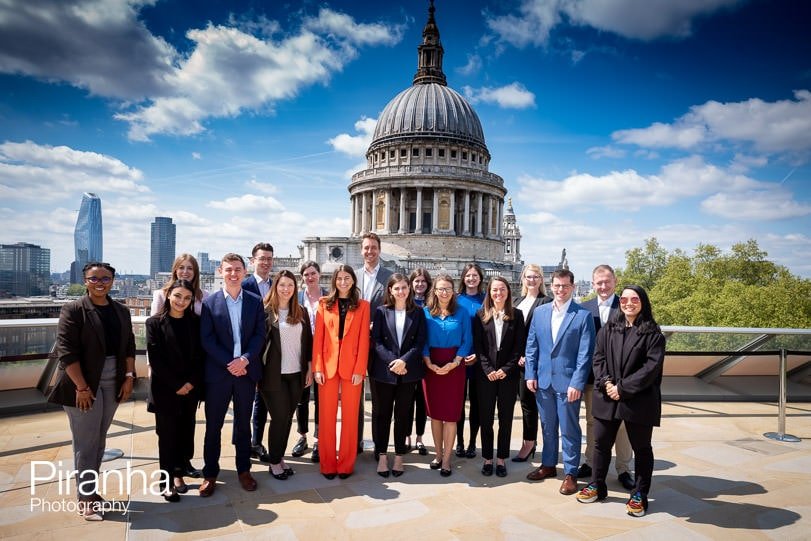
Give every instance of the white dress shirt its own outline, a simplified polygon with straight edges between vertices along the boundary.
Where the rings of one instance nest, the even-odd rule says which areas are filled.
[[[570,299],[560,307],[558,307],[556,302],[553,303],[551,321],[551,326],[553,341],[553,343],[556,343],[558,334],[563,321],[573,299]]]

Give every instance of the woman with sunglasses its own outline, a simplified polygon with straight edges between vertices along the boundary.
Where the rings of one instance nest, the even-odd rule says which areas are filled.
[[[578,493],[577,498],[582,504],[606,499],[607,491],[605,481],[617,432],[621,423],[625,424],[635,458],[635,486],[626,505],[626,512],[632,516],[641,517],[646,513],[654,463],[651,441],[654,426],[659,426],[661,417],[661,385],[665,347],[665,338],[654,318],[648,295],[642,287],[631,285],[623,289],[620,298],[620,312],[598,333],[594,356],[593,368],[595,379],[592,410],[595,420],[595,446],[593,476],[590,484]]]
[[[56,383],[48,398],[49,402],[62,405],[67,415],[71,431],[80,515],[87,521],[102,521],[99,511],[102,499],[97,490],[100,467],[106,443],[106,437],[119,403],[128,400],[132,392],[135,378],[135,342],[129,310],[109,296],[116,270],[108,263],[91,262],[84,265],[83,274],[87,291],[86,296],[62,306],[57,331],[57,351],[59,359],[59,370]]]

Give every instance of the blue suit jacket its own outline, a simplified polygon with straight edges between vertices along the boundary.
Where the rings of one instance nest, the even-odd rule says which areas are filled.
[[[261,298],[261,293],[255,276],[256,275],[252,274],[243,279],[242,286],[243,290],[253,293]],[[272,278],[269,277],[268,282],[272,288]]]
[[[234,342],[230,318],[223,291],[212,292],[203,302],[200,323],[202,346],[206,353],[205,368],[205,382],[217,382],[231,376],[226,367],[233,359],[233,346]],[[248,291],[242,291],[241,338],[241,354],[248,359],[247,375],[254,383],[261,379],[263,370],[261,356],[265,341],[266,320],[262,302],[258,296]]]
[[[591,313],[572,301],[560,327],[557,341],[553,345],[551,321],[553,303],[544,304],[535,309],[527,340],[525,374],[525,380],[537,380],[539,389],[553,388],[555,392],[564,393],[571,387],[582,391],[591,372],[595,337],[594,323]]]

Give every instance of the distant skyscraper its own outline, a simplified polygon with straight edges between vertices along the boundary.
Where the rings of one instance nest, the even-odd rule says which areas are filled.
[[[211,267],[211,263],[209,259],[209,252],[198,252],[197,255],[198,264],[200,269],[201,274],[205,274],[214,273]]]
[[[15,244],[0,244],[0,296],[30,296],[47,295],[50,282],[50,250],[37,245],[19,242]]]
[[[97,195],[92,193],[84,193],[78,215],[74,232],[75,259],[71,266],[71,283],[83,283],[82,269],[88,261],[103,261],[103,243],[101,201]]]
[[[172,218],[166,217],[156,217],[154,222],[151,225],[151,253],[150,276],[154,277],[157,272],[171,272],[172,265],[175,258],[176,238],[176,225],[172,223]]]

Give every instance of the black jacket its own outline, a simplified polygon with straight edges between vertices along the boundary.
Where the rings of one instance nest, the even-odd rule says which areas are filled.
[[[389,370],[389,364],[396,359],[401,359],[406,362],[407,373],[402,378],[402,382],[411,382],[421,380],[424,375],[424,364],[422,358],[422,352],[427,336],[427,330],[423,308],[418,308],[406,313],[402,342],[402,346],[398,345],[395,323],[395,310],[381,305],[374,313],[372,331],[373,356],[369,372],[370,376],[377,381],[392,384],[397,384],[398,376]]]
[[[204,359],[200,338],[199,317],[193,314],[183,316],[189,322],[189,336],[181,343],[180,338],[176,336],[169,317],[152,316],[145,322],[147,347],[151,371],[148,410],[153,412],[168,413],[178,410],[183,400],[200,400],[203,395],[203,381]],[[186,396],[177,395],[176,391],[188,382],[192,384],[193,390]]]
[[[478,358],[480,370],[484,376],[501,369],[506,373],[508,378],[518,376],[518,361],[524,352],[527,333],[524,323],[523,313],[515,307],[512,318],[503,322],[501,343],[499,348],[496,347],[496,331],[493,317],[486,324],[482,320],[482,310],[477,311],[473,324],[474,347]]]

